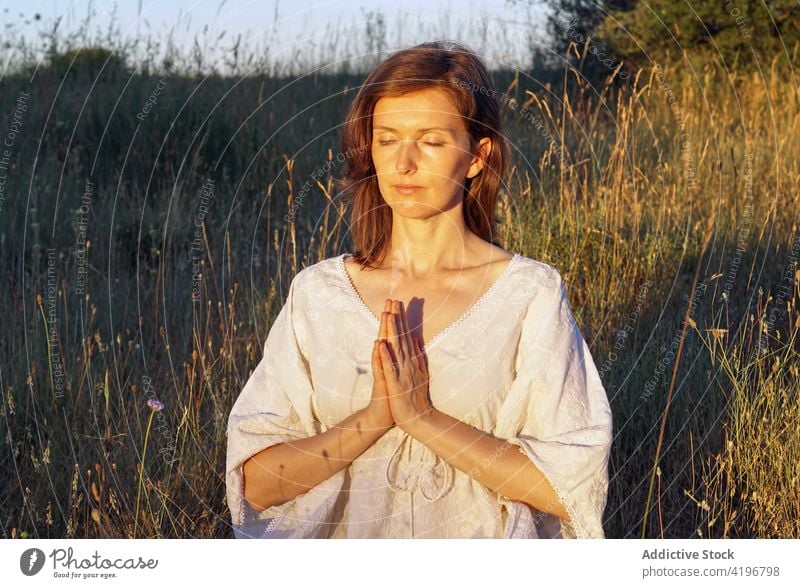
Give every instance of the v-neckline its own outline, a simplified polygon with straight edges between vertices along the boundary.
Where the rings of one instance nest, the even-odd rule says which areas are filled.
[[[500,275],[478,300],[471,305],[461,316],[436,334],[433,338],[423,345],[423,349],[427,351],[431,347],[445,335],[472,315],[480,306],[498,287],[505,279],[512,268],[521,256],[520,254],[515,252]],[[376,327],[380,327],[380,320],[367,305],[355,286],[350,275],[347,270],[343,259],[351,253],[344,253],[336,258],[336,265],[340,272],[341,276],[347,284],[351,294],[361,308],[370,316]]]

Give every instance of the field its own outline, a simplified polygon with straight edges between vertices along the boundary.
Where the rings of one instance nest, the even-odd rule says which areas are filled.
[[[6,294],[0,300],[1,475],[0,528],[3,537],[230,537],[224,475],[227,415],[259,358],[269,326],[283,303],[289,281],[302,267],[350,249],[347,211],[332,184],[342,170],[337,128],[363,76],[359,72],[255,73],[249,77],[192,74],[189,68],[150,63],[138,69],[100,48],[60,53],[50,62],[3,75],[1,99],[4,185],[0,197],[0,269]],[[658,64],[636,73],[609,70],[606,82],[589,86],[573,71],[564,71],[561,84],[540,84],[532,72],[496,71],[495,86],[520,104],[502,112],[515,160],[497,211],[504,247],[558,267],[613,407],[615,427],[605,528],[607,537],[800,537],[800,363],[798,337],[800,290],[800,95],[790,68],[778,57],[755,74],[741,75],[711,61],[701,70]]]

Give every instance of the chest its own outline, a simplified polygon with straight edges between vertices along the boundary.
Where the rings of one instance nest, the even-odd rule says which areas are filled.
[[[501,274],[507,262],[501,262],[474,269],[464,270],[457,275],[445,276],[424,282],[413,282],[386,270],[360,270],[356,264],[346,264],[346,270],[357,295],[376,318],[380,318],[387,298],[403,301],[409,326],[413,333],[427,343],[465,316],[488,292]]]

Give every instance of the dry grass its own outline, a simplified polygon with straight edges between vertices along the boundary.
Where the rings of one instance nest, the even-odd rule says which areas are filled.
[[[697,496],[687,490],[687,495],[707,514],[705,528],[697,529],[700,536],[729,537],[770,537],[793,538],[800,536],[800,406],[799,332],[800,270],[795,276],[795,290],[792,299],[787,301],[789,316],[793,317],[787,339],[767,336],[770,304],[764,305],[762,314],[750,316],[732,338],[727,329],[718,329],[699,334],[712,355],[714,365],[720,367],[725,383],[721,388],[727,402],[723,449],[702,463],[700,479],[696,482]]]
[[[130,115],[113,114],[109,107],[120,96],[122,112],[137,112],[158,76],[138,76],[126,93],[115,81],[102,81],[90,97],[79,79],[54,95],[60,80],[45,73],[33,80],[26,128],[43,130],[44,147],[34,168],[33,133],[21,138],[0,221],[0,255],[7,294],[0,302],[0,388],[3,396],[2,529],[3,537],[230,537],[224,493],[225,433],[228,411],[260,357],[267,330],[283,302],[288,280],[302,267],[348,249],[346,211],[331,187],[331,175],[303,190],[310,173],[336,158],[335,128],[359,78],[342,75],[289,80],[172,78],[155,110],[134,136]],[[572,305],[612,401],[616,426],[605,528],[609,537],[798,537],[798,289],[785,281],[797,271],[800,109],[794,86],[777,60],[759,76],[733,80],[716,64],[697,74],[672,68],[647,71],[628,84],[589,88],[567,71],[569,94],[543,89],[532,80],[508,72],[497,74],[498,85],[533,114],[506,109],[507,132],[515,147],[515,163],[498,209],[505,247],[557,266],[569,286]],[[88,176],[96,186],[87,223],[90,244],[77,246],[76,218]],[[200,186],[209,175],[218,179],[200,240],[194,235]],[[57,250],[54,297],[47,294],[47,248]],[[89,261],[85,293],[76,295],[78,254]],[[8,80],[3,113],[26,82],[19,77]],[[203,272],[197,299],[192,298],[192,255]],[[60,398],[53,365],[59,354],[65,388]],[[166,407],[156,415],[145,403],[156,396]],[[290,223],[282,218],[294,204],[299,212]],[[263,143],[283,121],[291,121],[268,143]],[[678,369],[668,354],[681,345]],[[54,331],[48,331],[49,309],[55,313]],[[52,103],[57,118],[44,121]],[[292,98],[282,91],[292,81]]]

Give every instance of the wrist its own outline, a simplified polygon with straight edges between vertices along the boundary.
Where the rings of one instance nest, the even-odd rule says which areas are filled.
[[[365,421],[366,428],[371,431],[378,431],[383,434],[395,424],[390,410],[383,408],[371,402],[365,408],[360,411]]]
[[[416,438],[422,436],[424,431],[430,429],[436,416],[437,410],[432,407],[428,407],[427,409],[410,414],[397,419],[397,425],[406,433]]]

